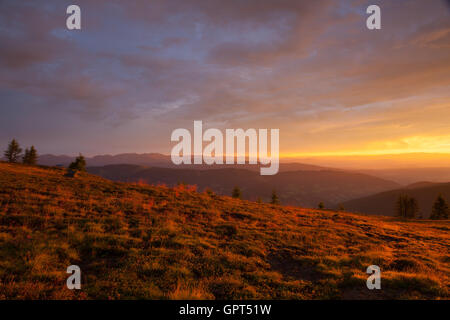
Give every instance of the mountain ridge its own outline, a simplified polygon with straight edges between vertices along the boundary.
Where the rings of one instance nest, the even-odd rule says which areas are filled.
[[[395,215],[395,205],[398,197],[403,194],[406,194],[417,199],[419,207],[419,214],[426,218],[428,218],[431,214],[433,204],[439,194],[443,195],[447,202],[450,202],[450,182],[446,183],[435,183],[423,182],[414,184],[406,187],[374,194],[368,196],[355,199],[344,202],[343,205],[347,210],[354,212],[359,212],[369,214],[376,214],[388,216],[392,216]]]
[[[168,168],[127,165],[111,165],[99,167],[88,167],[89,172],[115,181],[130,182],[143,182],[151,184],[166,184],[171,187],[179,183],[185,183],[196,186],[201,190],[208,188],[222,195],[229,195],[236,185],[242,190],[244,199],[253,200],[260,198],[264,201],[269,201],[274,189],[284,204],[297,205],[308,207],[316,207],[320,202],[324,202],[328,207],[332,207],[344,201],[382,191],[394,189],[401,186],[393,182],[359,173],[329,169],[313,170],[282,171],[273,176],[261,176],[258,172],[239,167],[227,168],[219,168],[212,170],[197,170],[182,168]]]

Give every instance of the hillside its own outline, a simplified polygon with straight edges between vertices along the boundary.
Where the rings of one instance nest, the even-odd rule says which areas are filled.
[[[319,170],[301,170],[281,172],[272,176],[261,176],[259,172],[245,169],[229,168],[224,169],[204,170],[180,169],[124,165],[111,165],[100,167],[88,167],[89,172],[112,180],[126,182],[144,182],[154,184],[165,184],[169,186],[174,186],[180,182],[198,186],[199,190],[209,188],[222,195],[230,195],[231,191],[236,185],[242,189],[244,199],[251,200],[257,200],[259,196],[265,201],[269,201],[273,189],[277,191],[283,204],[311,207],[317,207],[319,202],[324,202],[327,207],[331,207],[341,202],[379,192],[398,188],[400,185],[393,182],[359,173],[327,169]]]
[[[385,217],[364,216],[342,212],[323,211],[255,203],[207,193],[199,193],[188,187],[169,188],[162,186],[118,183],[85,173],[74,177],[65,176],[65,169],[33,167],[0,163],[0,299],[122,299],[131,298],[154,299],[358,299],[365,298],[382,299],[449,298],[450,226],[449,221],[401,221]],[[70,291],[65,286],[67,265],[79,265],[82,271],[82,290]],[[382,273],[382,289],[369,291],[366,287],[366,267],[373,264],[380,266]]]
[[[450,202],[450,183],[440,183],[420,182],[409,185],[403,188],[380,193],[348,201],[343,203],[344,208],[351,211],[372,214],[391,216],[395,215],[395,204],[400,194],[407,194],[417,199],[419,206],[419,210],[422,215],[427,218],[430,216],[433,204],[439,194],[442,194],[447,201]]]

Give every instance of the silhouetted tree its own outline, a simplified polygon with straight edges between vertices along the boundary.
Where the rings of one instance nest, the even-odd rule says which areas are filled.
[[[399,195],[396,202],[396,214],[397,216],[406,218],[407,214],[408,195]]]
[[[418,215],[419,211],[419,207],[417,199],[413,197],[410,197],[409,202],[409,207],[407,213],[408,213],[407,218],[414,218]]]
[[[81,153],[75,160],[76,161],[72,162],[69,166],[69,170],[70,169],[74,171],[86,171],[86,162],[84,157]]]
[[[18,142],[14,139],[9,143],[7,150],[4,153],[4,155],[8,162],[13,163],[19,162],[18,161],[22,150],[20,147]]]
[[[25,149],[25,153],[22,160],[23,160],[23,163],[29,165],[36,165],[38,156],[37,153],[36,149],[34,147],[32,145],[30,149]]]
[[[280,204],[280,201],[278,196],[275,189],[274,191],[273,189],[271,199],[271,204],[277,205]]]
[[[432,209],[432,213],[430,217],[432,219],[448,219],[449,217],[449,208],[448,204],[443,196],[440,194],[436,199],[433,205]]]
[[[320,209],[324,209],[325,207],[323,202],[321,202],[318,204],[318,208]]]
[[[396,204],[396,215],[405,218],[412,218],[416,217],[419,211],[419,208],[417,200],[413,197],[411,197],[405,194],[401,194],[398,198]]]
[[[235,186],[232,191],[232,197],[235,198],[242,199],[242,193],[241,189],[237,186]]]

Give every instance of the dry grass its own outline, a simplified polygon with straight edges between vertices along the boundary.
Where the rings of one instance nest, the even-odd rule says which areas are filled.
[[[448,299],[450,266],[449,221],[403,221],[392,218],[366,216],[347,213],[269,205],[218,196],[210,192],[197,193],[194,188],[182,186],[173,189],[161,186],[115,183],[89,174],[81,174],[74,178],[66,177],[64,169],[30,167],[0,163],[0,299],[272,299],[390,299]],[[65,286],[67,265],[78,264],[82,271],[82,290],[70,291]],[[366,287],[366,267],[373,264],[380,265],[382,272],[382,290],[369,291]]]

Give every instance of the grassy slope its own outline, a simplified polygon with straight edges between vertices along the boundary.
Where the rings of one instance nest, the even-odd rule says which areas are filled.
[[[161,299],[195,298],[226,299],[263,298],[286,299],[339,298],[449,298],[450,255],[449,250],[449,222],[404,222],[385,217],[360,216],[355,214],[276,206],[233,199],[181,188],[171,189],[161,186],[116,183],[84,173],[75,178],[65,177],[63,169],[36,168],[0,163],[0,298],[66,299],[79,298],[138,298]],[[65,286],[67,265],[78,264],[82,271],[82,290],[69,291]],[[382,290],[369,291],[365,284],[367,277],[365,270],[371,264],[380,265],[382,272]]]

